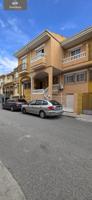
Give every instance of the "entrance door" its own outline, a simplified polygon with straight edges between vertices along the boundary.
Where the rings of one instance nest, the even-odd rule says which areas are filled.
[[[74,110],[74,94],[70,94],[66,95],[66,111],[73,112]]]

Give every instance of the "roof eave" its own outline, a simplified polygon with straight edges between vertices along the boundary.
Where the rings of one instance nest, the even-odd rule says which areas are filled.
[[[66,40],[61,43],[61,46],[66,49],[68,48],[72,48],[71,47],[76,45],[80,43],[81,42],[83,42],[87,40],[88,39],[92,38],[92,27],[91,27],[87,29],[72,37]]]
[[[18,58],[19,57],[27,53],[28,51],[33,49],[36,48],[36,47],[49,39],[50,39],[50,36],[48,31],[47,30],[45,31],[36,38],[26,45],[24,47],[14,54],[14,56]]]

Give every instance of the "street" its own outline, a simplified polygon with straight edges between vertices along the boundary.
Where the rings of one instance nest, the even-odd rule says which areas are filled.
[[[20,186],[27,200],[92,200],[92,123],[84,122],[71,118],[67,117],[47,119],[40,119],[38,116],[24,115],[22,113],[3,110],[0,107],[0,159],[7,168],[9,170]]]

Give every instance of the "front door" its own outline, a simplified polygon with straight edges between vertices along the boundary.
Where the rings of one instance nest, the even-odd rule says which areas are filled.
[[[66,97],[66,111],[73,112],[74,110],[74,94],[67,94]]]

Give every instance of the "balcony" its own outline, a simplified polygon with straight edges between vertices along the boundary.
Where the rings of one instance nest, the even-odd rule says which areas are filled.
[[[48,94],[48,87],[45,89],[36,89],[32,90],[32,94],[37,94],[35,95],[40,94],[44,94],[46,97]],[[59,91],[59,90],[63,89],[63,85],[62,85],[58,83],[59,84],[54,84],[52,85],[52,89],[53,95],[55,93],[56,95]]]
[[[45,67],[46,65],[46,55],[44,53],[40,53],[42,54],[37,55],[31,59],[31,66],[32,70],[38,69],[42,67]]]
[[[72,61],[80,59],[86,57],[86,51],[83,52],[79,54],[75,54],[77,55],[67,57],[63,59],[63,63],[66,64],[64,63],[68,63]]]
[[[27,67],[27,63],[22,63],[24,64],[19,65],[19,72],[20,76],[21,74],[25,74],[28,73]]]
[[[4,85],[11,84],[13,83],[14,79],[12,78],[6,78],[4,82]]]

